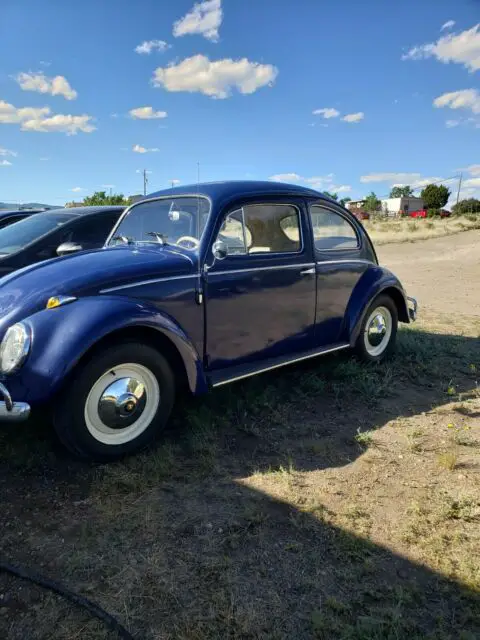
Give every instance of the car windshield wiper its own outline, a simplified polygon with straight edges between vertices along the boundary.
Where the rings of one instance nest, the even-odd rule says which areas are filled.
[[[167,242],[167,238],[168,236],[159,232],[155,231],[151,231],[146,233],[146,235],[151,236],[156,238],[160,241],[162,245],[164,245],[168,244]]]
[[[111,240],[111,242],[117,241],[121,241],[128,245],[135,244],[135,242],[133,238],[127,236],[121,235],[116,235],[118,236],[114,236]]]

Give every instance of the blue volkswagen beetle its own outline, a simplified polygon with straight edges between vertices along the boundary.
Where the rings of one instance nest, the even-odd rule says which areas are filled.
[[[353,347],[366,361],[380,361],[394,349],[398,321],[409,323],[416,318],[416,301],[407,297],[396,276],[379,266],[374,249],[364,227],[342,206],[312,189],[270,182],[219,182],[161,191],[131,206],[119,219],[104,248],[52,260],[20,270],[0,280],[0,357],[1,385],[0,419],[19,421],[26,419],[32,407],[52,407],[54,427],[61,441],[78,457],[107,461],[143,448],[156,439],[169,418],[177,392],[184,386],[194,394],[294,362]]]

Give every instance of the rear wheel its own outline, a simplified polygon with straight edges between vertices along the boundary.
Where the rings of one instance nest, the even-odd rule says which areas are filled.
[[[96,354],[81,367],[62,394],[54,409],[54,427],[61,441],[77,457],[99,461],[109,461],[139,451],[153,442],[165,425],[170,415],[174,402],[175,386],[173,373],[166,359],[149,345],[135,343],[121,343]]]
[[[364,360],[371,362],[377,362],[385,359],[394,351],[398,324],[398,312],[395,304],[391,297],[387,295],[379,295],[372,303],[366,313],[362,325],[355,347],[357,354]]]

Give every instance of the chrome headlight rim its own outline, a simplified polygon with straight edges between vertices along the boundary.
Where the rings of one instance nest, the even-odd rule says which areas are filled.
[[[30,352],[32,341],[32,332],[30,326],[26,323],[21,321],[12,325],[8,328],[0,345],[0,373],[7,375],[17,372],[23,365]],[[14,331],[20,329],[22,333],[23,342],[17,358],[13,366],[9,368],[4,368],[3,363],[3,357],[6,343]]]

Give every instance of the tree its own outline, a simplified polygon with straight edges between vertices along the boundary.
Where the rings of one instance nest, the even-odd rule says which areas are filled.
[[[462,200],[457,204],[452,207],[452,211],[455,215],[459,215],[469,213],[480,213],[480,200],[475,198],[471,198]]]
[[[376,195],[373,191],[366,197],[364,206],[365,210],[366,210],[370,212],[374,212],[379,210],[381,206],[381,202],[377,197]]]
[[[421,191],[421,197],[424,202],[424,207],[427,209],[442,209],[447,203],[451,192],[445,185],[439,185],[429,184]]]
[[[327,191],[323,191],[323,194],[332,199],[337,201],[338,199],[338,194],[336,193],[331,193]]]
[[[114,194],[107,196],[105,191],[97,191],[92,195],[84,198],[83,203],[86,206],[118,205],[129,205],[128,199],[125,199],[123,194]]]
[[[413,196],[413,189],[408,185],[404,185],[406,186],[394,186],[391,190],[390,194],[390,198],[409,197]]]
[[[340,204],[343,206],[345,206],[347,202],[350,202],[351,200],[351,198],[350,197],[340,198]]]

